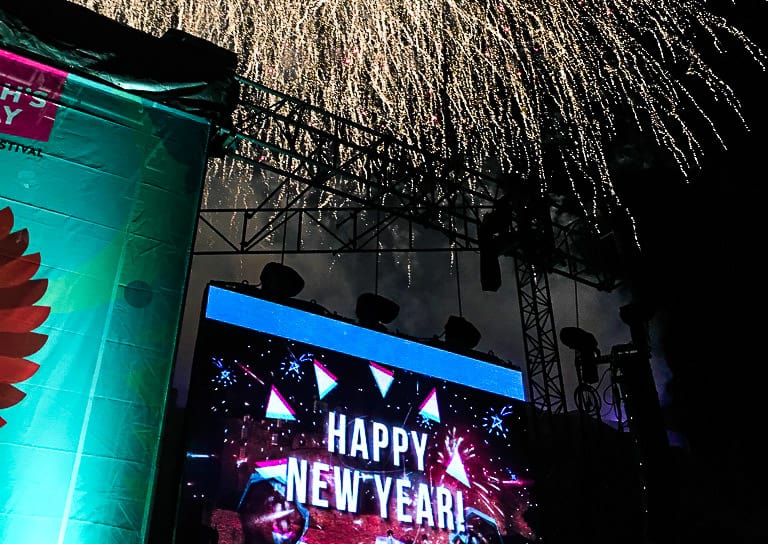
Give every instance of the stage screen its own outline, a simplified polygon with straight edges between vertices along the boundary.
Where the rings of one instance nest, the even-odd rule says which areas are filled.
[[[527,466],[525,410],[521,371],[365,328],[344,320],[280,304],[215,283],[208,286],[202,310],[187,408],[187,424],[177,543],[208,525],[217,531],[220,544],[305,544],[492,543],[527,542],[535,538],[524,519],[533,483]]]

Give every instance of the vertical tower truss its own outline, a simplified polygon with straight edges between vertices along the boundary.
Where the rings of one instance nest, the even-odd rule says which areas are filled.
[[[553,414],[565,413],[566,409],[566,400],[553,312],[548,277],[545,271],[538,272],[536,266],[521,258],[515,258],[515,269],[527,370],[528,389],[530,396],[529,401],[542,411]]]

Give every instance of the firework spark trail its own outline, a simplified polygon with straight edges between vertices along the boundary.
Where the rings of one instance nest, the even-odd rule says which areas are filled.
[[[241,363],[237,363],[238,367],[239,367],[249,376],[254,379],[263,386],[266,383],[262,380],[254,373],[247,367]]]
[[[589,216],[601,209],[622,209],[610,180],[605,143],[616,136],[619,122],[626,113],[663,148],[667,149],[684,174],[697,165],[703,150],[693,128],[703,121],[719,140],[718,130],[692,90],[701,83],[711,99],[724,103],[741,119],[741,107],[731,88],[708,65],[697,47],[703,37],[718,51],[736,42],[765,69],[765,58],[752,41],[723,18],[708,11],[703,0],[496,0],[490,3],[455,0],[294,0],[268,1],[246,0],[77,0],[81,4],[144,31],[160,35],[172,25],[238,53],[242,75],[372,128],[382,129],[430,151],[463,157],[473,167],[483,170],[495,163],[499,169],[537,178],[546,192],[548,174],[562,167],[590,181],[576,187],[577,198]],[[546,153],[548,138],[555,137],[559,148],[551,157]]]

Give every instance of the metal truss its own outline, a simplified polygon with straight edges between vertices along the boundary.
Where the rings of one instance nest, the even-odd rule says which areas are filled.
[[[515,259],[515,269],[527,370],[528,387],[530,396],[529,400],[534,406],[547,413],[556,414],[567,412],[566,397],[562,374],[548,278],[545,272],[537,270],[536,266],[521,259]]]
[[[247,254],[276,254],[321,253],[337,255],[347,253],[369,253],[479,251],[474,237],[449,238],[442,233],[425,233],[423,224],[417,223],[410,217],[403,217],[403,209],[380,205],[373,210],[363,206],[315,206],[295,204],[289,208],[263,207],[252,209],[225,208],[200,210],[200,221],[209,230],[216,233],[219,239],[218,247],[196,250],[197,255],[216,255],[236,253]],[[236,241],[225,235],[224,231],[234,229],[221,227],[214,224],[215,218],[224,215],[229,219],[229,227],[236,223],[234,230],[240,233]],[[473,213],[491,210],[491,206],[474,206]],[[412,208],[411,212],[418,214],[427,213],[424,208]],[[470,223],[464,226],[465,232],[477,226]],[[469,213],[463,210],[459,213]]]
[[[603,254],[588,223],[567,214],[555,198],[548,200],[549,217],[545,219],[547,235],[546,259],[532,258],[519,224],[525,216],[518,216],[494,178],[465,167],[461,161],[448,161],[399,141],[382,130],[371,129],[326,112],[307,103],[241,78],[241,97],[231,126],[218,131],[219,158],[208,174],[222,184],[235,171],[236,184],[247,182],[263,188],[253,190],[253,202],[233,207],[204,207],[200,212],[195,255],[309,253],[479,251],[480,239],[478,232],[485,215],[503,205],[506,228],[499,234],[504,245],[497,253],[515,257],[531,400],[545,411],[558,412],[566,408],[547,275],[548,271],[606,291],[615,286],[615,278],[605,273]]]
[[[393,136],[350,121],[253,82],[241,78],[241,99],[234,115],[234,127],[219,131],[225,159],[248,167],[251,175],[269,177],[269,190],[257,195],[255,202],[236,207],[205,207],[200,211],[201,229],[196,254],[264,253],[289,251],[334,253],[366,249],[375,233],[381,234],[394,224],[402,232],[413,233],[417,227],[441,234],[444,240],[429,239],[423,247],[402,236],[384,251],[479,250],[478,230],[483,214],[497,206],[505,195],[494,178],[396,140]],[[617,280],[606,272],[602,249],[595,248],[593,228],[584,221],[567,215],[555,199],[549,200],[553,241],[549,271],[599,289],[611,290]],[[339,237],[330,244],[327,238],[311,239],[303,229],[313,221],[328,238]],[[526,260],[525,250],[511,238],[504,253]],[[510,212],[509,225],[515,224],[514,212]]]

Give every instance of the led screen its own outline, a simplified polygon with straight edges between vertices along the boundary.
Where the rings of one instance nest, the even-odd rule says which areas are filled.
[[[205,525],[217,530],[220,543],[267,544],[306,544],[491,543],[526,542],[535,538],[524,518],[532,482],[527,468],[523,385],[520,371],[487,362],[218,286],[208,285],[200,324],[188,404],[178,541]]]

